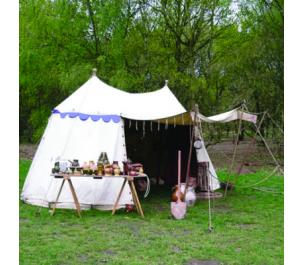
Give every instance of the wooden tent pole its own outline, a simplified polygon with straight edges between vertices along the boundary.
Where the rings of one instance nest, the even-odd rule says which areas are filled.
[[[230,174],[233,168],[234,163],[237,150],[238,145],[239,137],[240,132],[242,123],[243,110],[243,106],[241,104],[241,114],[239,122],[238,130],[237,134],[236,141],[233,153],[233,156],[230,168]],[[227,193],[227,189],[229,185],[230,181],[230,176],[229,174],[228,180],[226,184],[226,185],[224,193],[224,197],[226,197]]]
[[[241,172],[241,170],[244,165],[243,159],[240,167],[238,170],[234,180],[234,186],[236,186],[237,181]],[[253,148],[252,147],[254,143],[255,145],[256,141],[257,132],[255,132],[254,136],[250,144],[247,149],[247,150],[246,154],[247,152],[249,155],[249,151]],[[260,128],[264,120],[265,116],[267,112],[265,111],[263,114],[263,115],[258,125],[258,128]]]
[[[195,133],[196,119],[198,111],[199,111],[197,103],[196,105],[195,103],[194,110],[195,111],[193,125],[191,134],[190,145],[188,158],[187,165],[186,176],[186,180],[184,194],[184,198],[186,198],[186,194],[188,185],[190,169],[190,165],[191,159],[192,154],[193,140]]]

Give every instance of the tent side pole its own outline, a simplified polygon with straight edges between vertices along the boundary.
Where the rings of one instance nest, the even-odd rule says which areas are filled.
[[[197,103],[196,105],[195,103],[194,110],[195,111],[193,125],[191,134],[190,145],[188,159],[187,163],[186,178],[184,194],[184,198],[186,198],[186,194],[188,186],[189,177],[190,169],[190,165],[192,153],[193,142],[195,133],[196,121],[197,114],[199,110]]]
[[[247,152],[245,153],[249,153],[249,152],[252,148],[253,144],[255,144],[256,140],[257,133],[256,131],[251,142],[247,149]],[[244,165],[243,160],[239,169],[238,168],[237,174],[234,181],[234,182],[235,187],[239,176],[241,172],[241,170]],[[264,120],[265,116],[267,112],[264,112],[262,117],[258,125],[258,128],[260,128]]]
[[[241,105],[241,114],[239,122],[237,135],[236,139],[235,148],[234,146],[233,156],[230,168],[230,171],[231,173],[234,165],[235,158],[237,151],[238,144],[240,131],[241,130],[242,122],[243,110],[242,112],[243,108]],[[226,185],[224,193],[224,197],[226,197],[227,193],[227,189],[229,185],[230,181],[230,176],[229,174],[228,180],[226,184]]]

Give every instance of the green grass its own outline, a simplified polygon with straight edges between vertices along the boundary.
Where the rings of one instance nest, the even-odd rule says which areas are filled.
[[[225,199],[216,200],[212,202],[214,231],[210,234],[207,230],[208,223],[207,201],[199,201],[193,207],[189,208],[186,219],[177,221],[170,218],[170,189],[153,189],[148,199],[141,200],[146,217],[142,219],[135,213],[127,213],[120,209],[114,217],[110,212],[93,210],[83,211],[81,219],[76,216],[75,211],[58,209],[54,216],[50,216],[48,209],[42,208],[40,215],[36,215],[37,207],[20,202],[20,264],[32,265],[77,264],[185,264],[191,260],[216,260],[224,264],[256,264],[261,265],[276,264],[283,264],[283,194],[264,192],[251,189],[237,189]],[[274,188],[275,191],[283,192],[283,177],[274,176],[259,185],[264,189]],[[253,174],[241,176],[239,184],[244,185],[255,182],[263,178],[266,172],[260,172]],[[20,189],[21,191],[31,161],[20,160]],[[219,175],[223,180],[228,174],[222,170]]]

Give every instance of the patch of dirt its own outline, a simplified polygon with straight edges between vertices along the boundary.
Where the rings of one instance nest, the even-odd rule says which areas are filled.
[[[140,229],[137,224],[128,223],[127,225],[126,223],[126,227],[128,227],[130,231],[131,231],[133,235],[138,236],[140,235]]]
[[[54,231],[51,236],[54,238],[59,239],[57,238],[61,238],[62,234],[61,232]]]
[[[24,223],[31,221],[30,220],[26,218],[19,218],[19,222]]]
[[[220,265],[224,264],[220,262],[215,260],[198,260],[194,259],[196,260],[191,260],[184,264],[187,265]]]
[[[189,235],[193,232],[192,231],[187,229],[183,229],[182,231],[182,235],[186,236],[184,235]]]
[[[21,159],[32,160],[37,149],[37,145],[33,144],[20,144],[19,147],[19,158]]]
[[[231,212],[232,211],[232,207],[231,207],[227,205],[215,205],[214,208],[214,212],[225,213]]]
[[[76,258],[80,261],[79,262],[83,264],[87,262],[88,260],[88,256],[84,254],[79,256]]]
[[[172,252],[177,253],[183,252],[182,251],[179,247],[175,246],[172,247]]]
[[[105,251],[104,249],[103,254],[110,256],[113,256],[117,254],[116,252],[110,249],[106,250]]]

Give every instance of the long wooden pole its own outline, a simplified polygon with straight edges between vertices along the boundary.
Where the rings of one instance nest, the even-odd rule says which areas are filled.
[[[180,191],[181,185],[180,187],[181,183],[181,152],[179,149],[178,154],[178,187]]]
[[[230,181],[230,175],[232,171],[234,163],[237,150],[238,145],[239,137],[240,132],[242,123],[243,110],[243,106],[241,106],[241,114],[239,122],[238,130],[236,140],[235,146],[234,148],[232,160],[230,168],[230,173],[228,178],[228,182],[227,180],[225,189],[224,196],[225,198],[227,194],[227,189],[229,185]]]
[[[194,112],[195,110],[193,125],[191,134],[190,145],[188,158],[187,165],[186,176],[186,180],[184,194],[184,199],[186,198],[186,194],[188,185],[190,169],[190,165],[192,153],[193,141],[195,133],[196,119],[198,110],[198,106],[196,103],[195,107]]]

